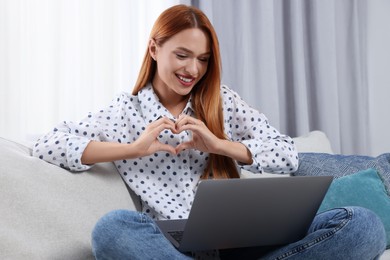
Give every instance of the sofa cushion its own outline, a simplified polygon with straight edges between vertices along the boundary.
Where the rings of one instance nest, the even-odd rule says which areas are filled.
[[[0,206],[1,210],[0,225],[0,259],[93,259],[90,243],[91,232],[98,219],[109,211],[122,208],[131,209],[135,207],[123,182],[112,163],[99,164],[86,172],[75,174],[31,156],[31,148],[0,138]]]
[[[319,212],[322,212],[334,208],[348,206],[360,206],[371,210],[377,214],[381,219],[385,227],[387,239],[387,248],[390,248],[390,198],[381,177],[375,169],[368,169],[354,174],[335,179],[332,183],[320,207]]]
[[[337,178],[352,174],[367,169],[372,168],[378,171],[383,176],[386,187],[390,190],[390,153],[386,153],[375,157],[356,155],[345,155],[321,153],[299,153],[299,166],[297,171],[292,175],[297,176],[311,176],[315,175],[324,176],[333,176]]]

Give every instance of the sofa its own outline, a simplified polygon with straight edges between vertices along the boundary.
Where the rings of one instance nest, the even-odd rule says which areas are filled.
[[[71,259],[78,260],[93,259],[90,241],[90,234],[95,224],[100,217],[109,211],[122,208],[129,209],[140,209],[140,204],[135,195],[128,190],[112,163],[100,163],[83,173],[73,173],[31,156],[31,144],[24,144],[0,138],[0,206],[1,210],[0,225],[0,259]],[[319,131],[313,131],[304,136],[294,138],[298,151],[306,155],[325,154],[332,154],[331,144],[325,134]],[[268,177],[272,174],[254,175],[248,172],[242,172],[242,178],[259,177]],[[390,250],[387,250],[381,259],[390,259]]]

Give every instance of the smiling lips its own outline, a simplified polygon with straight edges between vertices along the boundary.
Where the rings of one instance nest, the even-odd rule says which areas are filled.
[[[177,77],[182,85],[187,86],[191,86],[194,81],[195,81],[195,78],[191,77],[186,77],[179,75],[177,75]]]

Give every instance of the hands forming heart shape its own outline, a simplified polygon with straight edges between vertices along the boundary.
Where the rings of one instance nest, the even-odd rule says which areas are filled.
[[[175,122],[165,116],[149,124],[141,135],[135,142],[136,143],[140,153],[144,156],[152,154],[158,151],[165,151],[175,155],[186,149],[194,149],[209,153],[216,153],[219,142],[221,139],[217,138],[207,127],[202,121],[187,115],[180,115],[177,121]],[[169,130],[176,135],[184,131],[190,131],[192,134],[192,140],[182,143],[175,147],[161,143],[157,138],[163,130]]]

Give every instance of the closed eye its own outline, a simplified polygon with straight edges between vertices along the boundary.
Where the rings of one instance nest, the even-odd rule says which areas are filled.
[[[187,58],[188,56],[185,54],[180,53],[176,53],[176,56],[177,58],[182,60],[183,59]]]
[[[203,62],[208,62],[209,61],[209,57],[201,57],[197,59],[200,61]]]

